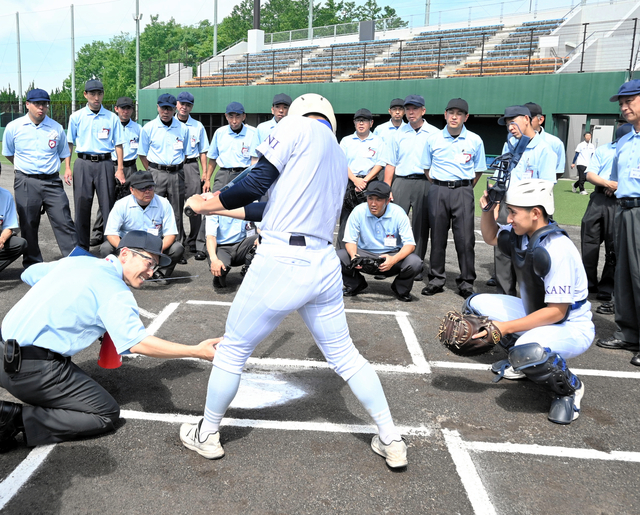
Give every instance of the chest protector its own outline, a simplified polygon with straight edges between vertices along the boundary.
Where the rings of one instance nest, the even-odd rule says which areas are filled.
[[[550,220],[548,225],[535,231],[531,237],[526,248],[521,250],[523,236],[519,236],[513,231],[502,231],[498,237],[498,247],[505,254],[510,256],[514,267],[518,283],[527,292],[522,298],[527,315],[546,306],[544,300],[545,296],[544,277],[549,273],[551,266],[549,252],[539,244],[551,234],[561,233],[568,237],[567,232],[558,226],[556,222]]]

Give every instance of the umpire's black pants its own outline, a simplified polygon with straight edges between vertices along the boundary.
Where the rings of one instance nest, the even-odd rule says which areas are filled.
[[[46,356],[42,359],[23,359],[20,372],[13,374],[6,373],[0,365],[0,384],[12,395],[28,405],[24,405],[22,413],[27,445],[34,446],[61,442],[78,438],[96,435],[112,430],[119,417],[120,409],[116,401],[108,392],[67,357],[41,349]],[[4,343],[0,343],[0,357],[4,352]]]
[[[136,172],[137,170],[136,160],[133,160],[133,164],[128,166],[123,166],[123,171],[125,178],[125,184],[121,185],[119,189],[117,184],[116,187],[116,201],[129,195],[130,195],[129,185],[128,181],[130,180],[132,174]],[[104,239],[104,223],[101,211],[99,210],[92,229],[91,239],[102,240]],[[114,167],[117,167],[117,162],[114,162]],[[125,187],[127,191],[124,191]]]
[[[202,193],[202,184],[200,170],[199,157],[193,162],[185,162],[184,166],[185,184],[185,200],[194,195]],[[196,244],[197,237],[204,219],[203,215],[195,214],[189,217],[189,234],[187,235],[185,230],[184,240],[180,242],[185,246],[188,247]]]
[[[588,281],[589,290],[612,294],[614,287],[614,278],[616,262],[614,244],[615,197],[606,196],[602,187],[596,187],[596,191],[591,194],[590,200],[581,223],[581,243],[582,259]],[[598,266],[600,247],[604,241],[605,247],[605,261],[600,281],[598,281]]]
[[[179,169],[171,172],[167,171],[159,170],[150,163],[149,170],[154,179],[155,185],[155,194],[167,198],[174,212],[174,216],[178,232],[176,239],[179,243],[184,240],[183,211],[185,200],[185,179],[184,170],[181,165]]]
[[[446,251],[449,228],[451,227],[460,270],[460,274],[456,279],[456,285],[461,290],[472,289],[476,276],[475,268],[474,195],[472,184],[452,188],[434,183],[428,191],[427,204],[431,239],[429,285],[444,286],[446,281],[445,269]]]
[[[3,247],[0,251],[0,272],[4,270],[7,266],[20,257],[27,249],[27,242],[26,240],[15,235],[11,235],[5,243]]]
[[[393,201],[402,208],[408,215],[410,210],[412,211],[411,222],[412,229],[416,243],[415,253],[423,260],[425,256],[429,238],[429,219],[427,211],[427,196],[431,183],[427,180],[425,175],[416,174],[410,178],[399,176],[395,176],[392,186]]]
[[[615,300],[615,320],[617,328],[613,336],[626,342],[637,344],[640,340],[640,247],[637,242],[640,235],[640,207],[630,208],[623,208],[616,205],[615,220],[615,233],[614,238],[616,259],[614,292]]]

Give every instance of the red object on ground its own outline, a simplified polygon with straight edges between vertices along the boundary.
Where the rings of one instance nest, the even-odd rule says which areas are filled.
[[[122,364],[122,356],[117,353],[115,346],[109,334],[106,331],[102,340],[98,361],[99,366],[106,369],[114,369],[120,367]]]

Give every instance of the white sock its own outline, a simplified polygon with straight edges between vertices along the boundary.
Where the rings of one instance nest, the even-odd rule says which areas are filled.
[[[200,429],[200,441],[204,441],[209,434],[217,432],[221,421],[228,407],[237,393],[241,376],[223,370],[215,366],[212,369],[208,385],[208,390],[204,416]]]

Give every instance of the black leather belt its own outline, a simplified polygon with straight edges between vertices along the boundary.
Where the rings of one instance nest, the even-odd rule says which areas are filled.
[[[433,184],[446,187],[450,189],[454,189],[459,187],[468,186],[472,185],[472,180],[467,180],[445,181],[441,181],[436,179],[432,179]]]
[[[79,153],[77,154],[79,158],[93,162],[98,162],[103,161],[109,159],[111,159],[111,153],[99,154],[93,154]]]
[[[423,174],[410,174],[412,175],[400,176],[396,176],[396,178],[399,178],[411,180],[419,180],[423,179],[426,180],[426,176]]]
[[[637,197],[633,198],[620,198],[616,200],[616,204],[621,207],[624,208],[630,208],[639,207],[640,205],[640,197]]]
[[[19,346],[20,356],[21,360],[62,360],[67,359],[60,354],[50,350],[35,346]],[[0,339],[0,343],[6,346],[6,342]]]
[[[245,170],[245,168],[241,167],[237,167],[233,168],[220,168],[220,170],[235,172],[241,172]]]
[[[16,169],[15,172],[17,172],[23,175],[23,176],[37,179],[42,180],[51,180],[52,178],[59,177],[59,174],[54,172],[55,173],[49,174],[32,174],[26,173]]]
[[[198,161],[198,158],[196,157],[192,158],[186,158],[184,163],[187,164],[194,163]]]
[[[176,165],[163,165],[150,162],[149,161],[149,166],[154,168],[160,171],[173,172],[181,170],[184,166],[182,164]]]

